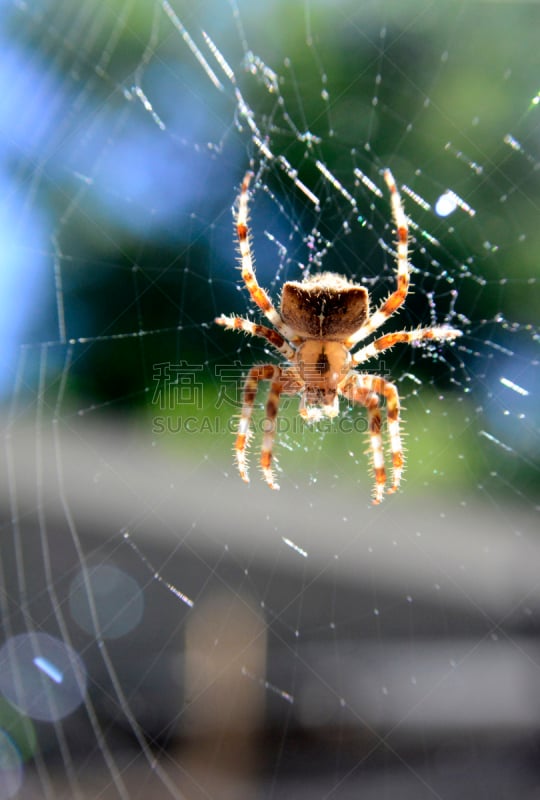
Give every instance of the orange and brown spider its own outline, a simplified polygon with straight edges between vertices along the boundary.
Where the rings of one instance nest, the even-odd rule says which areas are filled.
[[[386,168],[384,178],[390,193],[392,213],[397,232],[397,287],[375,312],[370,314],[368,289],[338,274],[326,272],[298,281],[284,283],[279,310],[275,308],[265,290],[259,286],[254,270],[248,231],[248,191],[252,173],[248,172],[244,178],[238,200],[236,227],[240,252],[242,278],[253,300],[274,327],[267,327],[239,317],[221,316],[215,320],[219,325],[266,339],[288,362],[283,366],[269,364],[253,366],[244,383],[242,411],[239,422],[235,447],[238,469],[243,480],[248,482],[246,451],[250,435],[250,423],[259,382],[263,380],[270,382],[260,463],[266,483],[273,489],[278,489],[272,468],[272,455],[280,397],[284,394],[300,394],[299,413],[307,423],[325,417],[334,417],[339,413],[338,396],[367,407],[371,455],[375,475],[374,502],[379,504],[383,498],[386,482],[384,459],[380,397],[385,399],[389,442],[392,459],[392,483],[387,492],[394,492],[400,485],[404,461],[400,430],[400,402],[396,386],[380,376],[356,372],[353,368],[399,343],[415,343],[424,340],[451,340],[461,335],[460,331],[448,326],[439,326],[387,333],[351,353],[352,348],[377,330],[403,305],[409,291],[410,275],[408,259],[408,223],[392,173]]]

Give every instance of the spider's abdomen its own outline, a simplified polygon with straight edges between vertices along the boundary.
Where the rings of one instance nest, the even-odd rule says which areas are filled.
[[[300,282],[294,281],[286,282],[283,288],[281,306],[281,316],[286,323],[303,337],[324,338],[344,340],[367,321],[369,300],[367,290],[363,287],[353,283],[341,276],[326,272]]]

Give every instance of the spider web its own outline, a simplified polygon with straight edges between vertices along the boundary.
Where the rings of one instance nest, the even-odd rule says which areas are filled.
[[[2,31],[2,313],[4,438],[0,607],[0,799],[15,797],[369,797],[523,797],[539,783],[533,759],[538,722],[533,695],[537,680],[539,411],[538,290],[538,83],[532,63],[539,10],[536,4],[385,2],[359,4],[207,2],[196,7],[180,1],[6,3]],[[306,427],[298,416],[298,398],[283,399],[275,449],[282,492],[271,492],[260,479],[256,461],[264,430],[264,391],[257,397],[249,488],[237,476],[231,453],[243,379],[251,364],[280,361],[262,342],[219,329],[212,321],[222,312],[260,320],[241,284],[232,221],[242,176],[251,168],[250,226],[258,279],[277,305],[283,283],[329,269],[365,285],[374,309],[396,287],[395,234],[382,170],[392,168],[409,218],[412,292],[383,332],[447,323],[464,332],[458,341],[397,348],[361,368],[390,377],[401,393],[407,462],[403,491],[373,508],[364,411],[342,405],[340,418]]]

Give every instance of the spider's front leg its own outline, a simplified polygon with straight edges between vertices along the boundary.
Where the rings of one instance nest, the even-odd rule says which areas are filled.
[[[266,405],[266,413],[264,423],[264,429],[263,441],[261,451],[260,465],[266,482],[270,488],[277,490],[280,488],[276,481],[272,468],[273,448],[276,430],[276,422],[278,414],[280,398],[284,388],[282,381],[279,378],[272,381],[269,392]]]
[[[270,488],[279,489],[274,477],[272,467],[272,458],[280,396],[283,392],[294,393],[298,390],[300,385],[296,376],[289,370],[283,370],[275,365],[259,365],[251,368],[244,384],[242,413],[239,422],[235,446],[236,458],[240,476],[245,482],[249,482],[246,451],[251,434],[251,421],[255,399],[260,381],[266,380],[271,382],[270,388],[266,405],[266,412],[260,462],[262,471],[265,479]]]
[[[246,450],[251,436],[251,431],[250,427],[254,404],[258,387],[260,381],[265,380],[276,381],[280,373],[279,367],[272,365],[259,365],[251,368],[245,380],[243,391],[243,402],[241,415],[239,420],[236,440],[234,449],[235,449],[237,465],[241,477],[245,482],[249,482]]]
[[[387,421],[392,459],[392,486],[386,491],[393,494],[399,487],[403,471],[404,459],[400,428],[400,405],[398,392],[395,386],[381,377],[371,375],[352,373],[341,391],[349,399],[366,407],[368,412],[368,428],[373,466],[375,475],[374,503],[378,504],[383,500],[386,482],[386,472],[384,464],[384,450],[382,436],[382,423],[380,405],[378,396],[385,396]]]

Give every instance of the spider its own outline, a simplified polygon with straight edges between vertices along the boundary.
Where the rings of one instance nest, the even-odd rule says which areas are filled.
[[[383,174],[389,191],[393,219],[397,232],[397,287],[375,312],[369,313],[369,293],[365,287],[333,272],[323,272],[299,281],[286,281],[283,286],[279,310],[275,307],[265,289],[260,286],[255,275],[248,226],[248,208],[249,186],[254,173],[246,172],[238,199],[235,223],[239,246],[241,275],[250,296],[272,325],[268,327],[240,317],[221,315],[214,320],[218,325],[265,339],[286,361],[285,365],[265,364],[253,366],[246,377],[243,390],[243,402],[235,444],[236,460],[241,478],[249,483],[246,451],[251,433],[250,424],[258,386],[261,381],[270,382],[260,461],[263,477],[272,489],[279,489],[272,467],[272,456],[280,398],[282,394],[300,394],[299,414],[309,423],[339,414],[339,395],[367,409],[370,449],[375,481],[373,501],[376,505],[383,500],[387,481],[382,432],[381,397],[385,400],[389,446],[392,462],[392,481],[387,493],[395,492],[399,487],[403,471],[404,459],[400,428],[400,399],[395,385],[379,375],[357,372],[354,368],[399,343],[411,344],[427,340],[454,340],[462,332],[448,326],[438,326],[387,333],[351,352],[354,347],[376,331],[404,304],[409,290],[410,274],[408,259],[408,223],[397,186],[390,170],[386,169]]]

